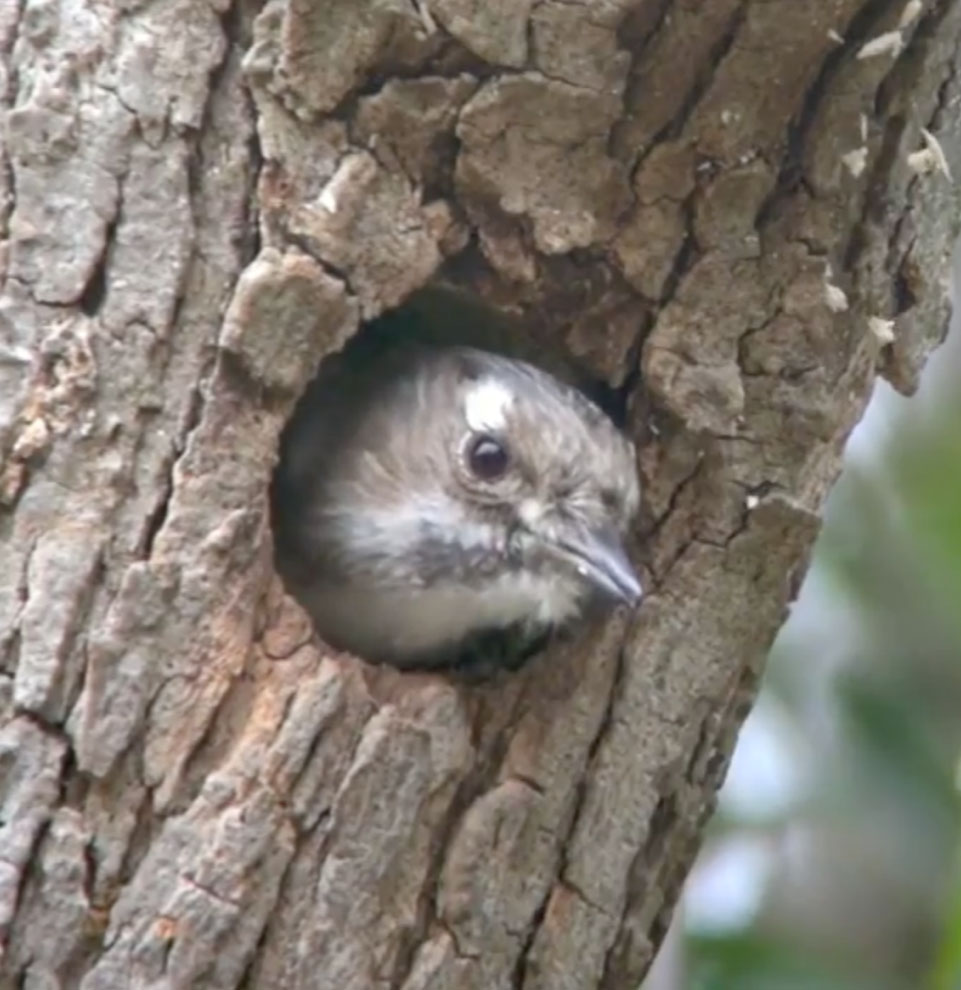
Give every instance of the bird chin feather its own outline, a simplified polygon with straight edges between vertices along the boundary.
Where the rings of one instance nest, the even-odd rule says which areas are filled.
[[[473,637],[486,632],[518,628],[531,638],[547,629],[567,623],[582,611],[583,588],[573,581],[516,571],[471,586],[458,582],[441,582],[426,588],[394,588],[390,590],[364,591],[341,585],[302,589],[298,596],[310,610],[319,629],[323,629],[332,645],[374,662],[387,662],[402,666],[441,665],[456,664],[459,647]]]

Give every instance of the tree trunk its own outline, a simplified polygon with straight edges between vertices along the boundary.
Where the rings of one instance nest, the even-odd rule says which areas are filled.
[[[878,371],[907,392],[946,323],[946,271],[959,211],[948,167],[961,174],[960,0],[620,0],[475,3],[470,0],[272,0],[257,11],[242,0],[1,0],[5,131],[0,175],[4,281],[0,322],[0,987],[227,987],[351,990],[627,990],[638,985],[664,932],[772,639],[805,569],[821,506]],[[267,494],[281,427],[324,354],[437,276],[517,319],[542,350],[567,355],[628,398],[646,504],[634,547],[650,592],[636,618],[611,620],[486,685],[373,668],[323,648],[273,573]]]

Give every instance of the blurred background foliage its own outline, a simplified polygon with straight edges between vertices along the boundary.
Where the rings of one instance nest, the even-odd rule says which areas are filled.
[[[649,990],[961,990],[961,331],[955,324],[947,344],[933,356],[918,395],[906,401],[881,384],[847,451],[846,468],[828,504],[825,523],[805,587],[771,654],[757,707],[745,724],[709,835],[662,953],[644,986]]]

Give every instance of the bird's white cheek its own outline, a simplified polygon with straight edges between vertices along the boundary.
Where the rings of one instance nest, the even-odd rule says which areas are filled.
[[[466,516],[460,507],[445,496],[420,495],[383,505],[366,504],[362,508],[333,517],[329,524],[341,544],[350,548],[353,559],[368,561],[373,558],[397,562],[399,571],[403,571],[403,564],[412,561],[426,534],[436,539],[445,536],[462,547],[465,553],[482,549],[502,553],[506,550],[506,534],[498,528]]]

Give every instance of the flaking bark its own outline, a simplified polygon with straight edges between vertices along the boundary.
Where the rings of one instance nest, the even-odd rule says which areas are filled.
[[[485,4],[463,0],[272,0],[260,9],[239,1],[8,0],[0,5],[4,137],[0,195],[0,553],[0,988],[330,988],[334,990],[628,990],[639,983],[664,932],[772,639],[803,574],[825,496],[878,372],[908,392],[947,321],[946,277],[959,200],[921,128],[961,176],[961,1],[619,0]],[[591,629],[511,675],[480,687],[372,668],[325,650],[274,576],[266,497],[280,429],[324,354],[439,275],[511,315],[544,353],[567,354],[626,398],[647,501],[634,546],[650,591],[636,619]]]

